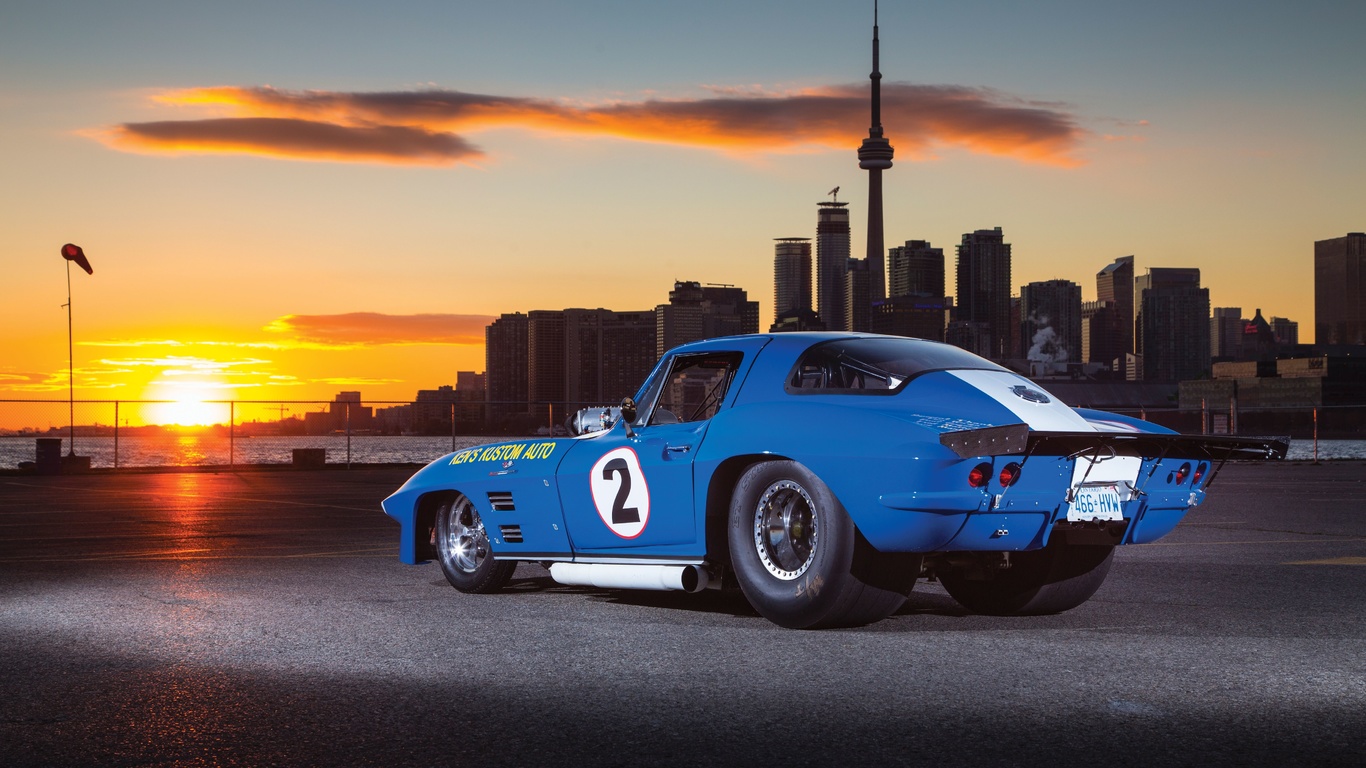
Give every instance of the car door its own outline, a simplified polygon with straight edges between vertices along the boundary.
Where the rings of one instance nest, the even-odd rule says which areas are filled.
[[[695,517],[693,463],[712,416],[721,408],[732,389],[743,357],[739,351],[679,353],[659,369],[645,390],[636,420],[630,427],[620,423],[606,433],[575,443],[559,468],[559,488],[574,555],[657,556],[697,553],[698,528]]]

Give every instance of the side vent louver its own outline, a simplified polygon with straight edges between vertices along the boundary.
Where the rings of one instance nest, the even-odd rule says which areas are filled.
[[[523,538],[520,525],[500,525],[499,527],[504,541],[509,544],[522,543]]]
[[[511,492],[488,492],[487,496],[492,509],[494,512],[511,511],[515,509]]]

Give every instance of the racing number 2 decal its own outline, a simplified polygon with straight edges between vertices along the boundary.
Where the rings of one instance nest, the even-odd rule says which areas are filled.
[[[648,487],[638,457],[632,448],[623,446],[609,451],[599,458],[592,468],[589,475],[592,497],[599,516],[612,532],[620,537],[630,539],[639,536],[647,524],[650,511],[650,500]]]

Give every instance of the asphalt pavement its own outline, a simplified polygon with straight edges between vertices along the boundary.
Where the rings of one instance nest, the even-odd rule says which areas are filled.
[[[1208,497],[1173,534],[1152,545],[1121,548],[1107,582],[1089,603],[1057,617],[995,618],[967,615],[935,584],[920,583],[900,613],[867,628],[833,631],[785,631],[760,618],[737,593],[643,593],[558,586],[536,565],[522,566],[506,593],[464,596],[448,586],[435,565],[405,566],[397,561],[396,527],[377,506],[413,469],[112,473],[60,477],[0,476],[0,766],[315,765],[380,766],[593,765],[1360,765],[1366,752],[1366,463],[1229,465]]]

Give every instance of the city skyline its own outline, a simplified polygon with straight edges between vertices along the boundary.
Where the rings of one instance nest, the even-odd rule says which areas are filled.
[[[396,18],[357,8],[329,14],[308,5],[160,11],[155,3],[129,8],[31,6],[7,11],[0,29],[0,155],[7,170],[0,238],[6,284],[0,398],[64,395],[66,376],[61,243],[83,245],[96,273],[73,280],[77,398],[326,398],[342,388],[389,400],[482,364],[484,326],[511,308],[580,306],[653,307],[673,279],[739,284],[762,302],[761,327],[771,322],[772,238],[810,234],[809,203],[840,184],[857,221],[869,212],[856,150],[868,123],[868,36],[873,4],[832,15],[820,4],[709,5],[632,11],[589,3],[574,8],[505,9],[414,4]],[[1366,12],[1333,4],[1118,8],[1080,15],[1061,2],[1013,10],[880,5],[882,122],[897,146],[897,167],[883,175],[886,242],[956,242],[962,233],[1002,225],[1015,247],[1011,287],[1060,278],[1081,283],[1084,301],[1096,298],[1086,276],[1125,253],[1149,267],[1198,267],[1215,306],[1253,307],[1300,322],[1312,342],[1314,242],[1360,231],[1362,153],[1355,151],[1366,66],[1348,43]],[[869,233],[855,225],[850,250],[858,254]]]

